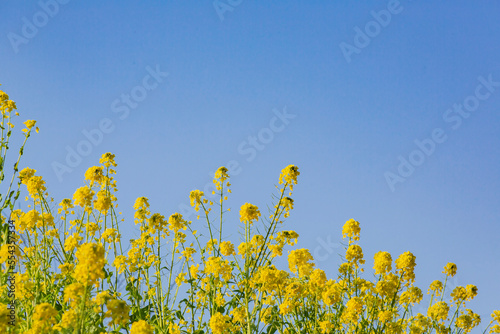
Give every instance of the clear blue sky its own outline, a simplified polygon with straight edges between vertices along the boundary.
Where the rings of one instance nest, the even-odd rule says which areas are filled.
[[[500,189],[500,19],[500,3],[461,1],[287,1],[257,4],[247,0],[220,0],[215,9],[213,1],[59,1],[57,6],[42,6],[36,1],[3,0],[0,5],[0,87],[16,100],[23,119],[36,119],[41,130],[28,144],[23,164],[39,170],[56,202],[69,196],[83,184],[83,174],[105,152],[116,153],[120,206],[127,220],[121,231],[132,238],[137,232],[131,219],[133,202],[137,196],[149,196],[153,211],[167,216],[179,210],[179,205],[188,204],[189,190],[204,188],[219,165],[234,164],[230,203],[234,213],[227,222],[226,237],[236,241],[239,206],[248,201],[265,209],[282,167],[297,164],[301,173],[295,192],[295,209],[285,227],[300,233],[299,247],[311,249],[318,265],[333,278],[339,259],[342,224],[351,217],[361,222],[364,252],[370,272],[375,251],[390,251],[394,258],[408,249],[417,256],[417,283],[425,292],[431,280],[441,278],[442,267],[449,261],[459,265],[455,285],[477,284],[479,297],[469,305],[488,322],[491,310],[500,308]]]

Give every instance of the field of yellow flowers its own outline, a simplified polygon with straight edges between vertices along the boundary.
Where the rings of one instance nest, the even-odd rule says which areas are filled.
[[[230,178],[226,167],[220,167],[213,177],[218,201],[209,201],[201,190],[192,190],[189,195],[191,204],[199,214],[197,219],[205,222],[207,233],[200,233],[179,212],[168,216],[150,212],[148,198],[139,196],[135,203],[134,223],[140,226],[140,236],[126,245],[122,243],[120,231],[132,224],[116,211],[115,155],[104,153],[98,164],[86,170],[84,184],[69,197],[56,202],[48,195],[43,178],[30,168],[18,169],[25,144],[36,124],[32,119],[25,122],[24,139],[8,183],[4,183],[8,148],[14,126],[11,121],[17,114],[15,103],[0,90],[1,130],[1,178],[2,184],[0,241],[0,333],[119,333],[142,334],[165,333],[249,333],[468,333],[480,323],[480,317],[465,305],[477,295],[477,286],[457,286],[448,297],[444,293],[448,279],[456,274],[457,266],[450,262],[444,267],[442,280],[434,280],[426,292],[415,286],[415,256],[408,251],[394,259],[388,252],[377,252],[373,260],[374,280],[362,279],[365,261],[359,241],[361,231],[359,222],[352,219],[344,223],[345,252],[336,277],[328,278],[323,270],[316,267],[308,249],[292,249],[299,235],[286,229],[285,221],[294,207],[292,195],[300,173],[297,166],[291,165],[284,168],[279,176],[275,200],[268,215],[263,215],[258,207],[249,203],[241,205],[238,218],[243,232],[240,241],[222,240],[223,221],[231,212],[224,204],[231,192]],[[500,333],[500,311],[494,311],[485,332]],[[424,292],[431,296],[426,314],[413,313],[412,308],[422,301]],[[26,211],[14,210],[14,205],[24,188],[28,194]],[[287,256],[288,270],[278,270],[272,261],[281,256]],[[180,268],[180,273],[174,275],[174,267]],[[125,282],[125,289],[120,288],[120,282]]]

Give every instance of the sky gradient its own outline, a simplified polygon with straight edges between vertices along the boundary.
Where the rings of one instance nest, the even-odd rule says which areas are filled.
[[[341,228],[350,217],[361,222],[361,242],[367,262],[365,269],[371,274],[374,253],[382,249],[396,257],[408,250],[417,255],[416,283],[425,293],[431,280],[443,278],[442,269],[447,262],[456,262],[459,271],[452,285],[477,284],[480,293],[470,305],[488,323],[491,310],[500,308],[500,172],[500,33],[500,2],[442,1],[290,1],[257,3],[243,0],[199,1],[23,1],[5,0],[0,3],[0,84],[16,103],[23,119],[36,119],[41,132],[30,139],[21,165],[37,169],[57,203],[83,184],[83,175],[106,151],[116,154],[119,204],[126,220],[122,228],[125,241],[139,234],[132,221],[134,200],[141,195],[150,198],[151,210],[167,216],[186,209],[190,190],[209,188],[214,171],[221,165],[231,166],[233,194],[228,201],[233,210],[226,223],[225,238],[238,242],[239,207],[247,201],[266,211],[281,169],[292,163],[298,166],[301,174],[294,192],[295,208],[284,227],[300,234],[298,247],[310,249],[318,266],[334,279],[342,249]]]

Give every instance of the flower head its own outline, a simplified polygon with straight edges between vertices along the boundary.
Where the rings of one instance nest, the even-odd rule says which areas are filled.
[[[249,203],[246,203],[241,207],[240,212],[240,221],[244,222],[248,222],[251,224],[254,220],[258,220],[261,215],[260,210],[259,212],[258,207]]]
[[[343,234],[343,238],[348,237],[353,239],[354,240],[359,240],[360,233],[360,229],[359,222],[354,220],[355,219],[350,219],[344,224],[342,232]]]
[[[452,263],[448,263],[444,268],[443,273],[447,275],[452,277],[456,274],[457,270],[457,268],[456,264]]]
[[[293,165],[288,165],[288,166],[284,168],[281,172],[279,179],[279,184],[285,184],[290,186],[290,191],[293,191],[293,188],[294,184],[297,184],[297,178],[300,173],[297,166]]]

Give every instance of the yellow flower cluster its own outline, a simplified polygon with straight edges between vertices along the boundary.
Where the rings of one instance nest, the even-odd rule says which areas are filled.
[[[192,205],[195,209],[195,211],[199,211],[199,207],[202,203],[203,201],[202,199],[204,195],[204,192],[199,190],[192,190],[190,194],[190,199],[191,207]]]
[[[104,316],[111,318],[110,325],[120,325],[124,326],[128,323],[129,319],[129,315],[130,309],[126,302],[118,299],[110,299],[106,305],[108,310]]]
[[[374,259],[374,264],[375,274],[378,275],[384,275],[391,271],[392,269],[392,258],[389,252],[380,251],[375,254]]]
[[[221,191],[225,180],[229,179],[228,170],[226,167],[222,166],[223,167],[219,167],[215,173],[214,179],[213,182],[216,186],[216,189],[220,191]],[[231,183],[227,182],[226,182],[226,186],[229,187]]]
[[[133,334],[174,333],[239,333],[255,331],[282,333],[382,333],[399,334],[450,333],[452,328],[457,333],[468,333],[479,325],[480,317],[465,306],[477,295],[478,288],[472,284],[455,288],[446,301],[443,296],[448,278],[456,274],[456,265],[451,263],[444,268],[445,279],[432,282],[428,291],[431,301],[426,314],[412,312],[412,308],[423,300],[423,291],[414,285],[416,258],[411,252],[404,252],[394,262],[390,253],[383,251],[375,253],[373,258],[374,280],[370,282],[362,273],[365,262],[363,250],[358,243],[361,231],[360,223],[351,218],[342,226],[342,236],[347,238],[344,261],[340,263],[336,277],[329,278],[324,270],[317,268],[311,252],[306,248],[288,250],[287,270],[278,269],[273,262],[286,248],[297,243],[299,235],[294,231],[280,228],[296,203],[284,194],[287,188],[291,192],[300,174],[297,166],[289,165],[280,172],[278,201],[269,206],[271,214],[263,231],[255,226],[262,216],[257,205],[246,203],[240,207],[239,214],[244,230],[239,244],[223,239],[222,224],[228,210],[222,206],[230,187],[228,169],[222,166],[215,174],[214,182],[221,199],[219,215],[212,213],[213,203],[207,200],[202,191],[194,190],[189,193],[190,204],[197,211],[203,208],[208,227],[201,233],[192,230],[191,222],[178,213],[167,215],[151,213],[148,197],[138,197],[134,205],[134,220],[139,226],[135,239],[130,240],[130,247],[122,247],[120,228],[122,224],[115,210],[114,154],[105,153],[100,160],[101,166],[90,167],[85,174],[85,186],[76,190],[72,199],[61,200],[56,214],[45,199],[45,182],[31,169],[23,169],[18,175],[35,201],[30,211],[13,211],[16,228],[26,233],[26,244],[21,246],[20,273],[14,275],[16,292],[19,297],[19,324],[16,333],[112,333],[127,332]],[[5,333],[8,313],[6,298],[0,297],[0,332]],[[10,255],[8,247],[0,246],[1,280],[5,272],[4,264]],[[491,322],[490,333],[500,333],[500,326]],[[495,311],[492,316],[494,321],[500,322],[500,311]],[[27,123],[29,129],[36,124]]]
[[[154,330],[152,326],[147,323],[147,322],[143,320],[140,320],[133,323],[130,330],[130,334],[154,334]]]
[[[294,184],[297,184],[297,178],[300,174],[299,170],[298,172],[298,167],[294,165],[288,165],[288,166],[284,168],[281,172],[279,179],[279,184],[285,184],[289,186],[291,191],[293,191],[293,188]],[[290,193],[291,196],[291,192]]]
[[[36,305],[33,314],[33,324],[31,330],[26,334],[42,334],[49,333],[53,325],[57,322],[56,317],[58,313],[53,306],[48,303],[43,303]]]
[[[19,176],[21,183],[27,186],[28,193],[33,197],[31,198],[37,198],[42,195],[46,192],[45,182],[41,176],[35,176],[36,170],[31,169],[29,168],[25,168],[19,172]]]
[[[310,263],[313,259],[313,258],[308,249],[298,249],[290,252],[288,259],[289,269],[291,272],[299,274],[299,276],[310,275],[314,267],[314,263]]]
[[[258,207],[249,203],[246,203],[241,207],[240,212],[240,221],[251,224],[255,221],[258,220],[261,215],[260,210],[259,212]]]
[[[75,278],[81,283],[85,285],[93,285],[98,286],[99,280],[104,278],[104,274],[103,269],[105,264],[104,249],[103,244],[89,243],[85,243],[78,248],[76,255],[78,262],[75,269]]]

